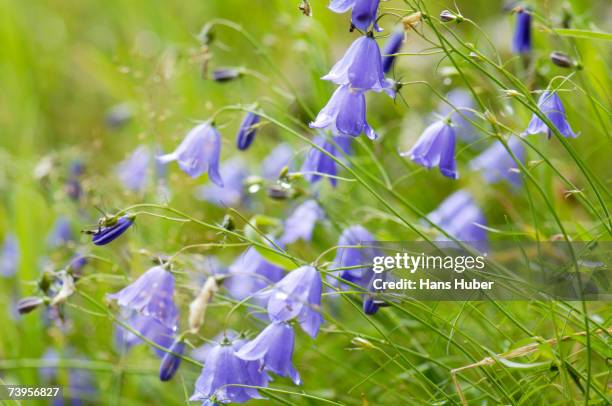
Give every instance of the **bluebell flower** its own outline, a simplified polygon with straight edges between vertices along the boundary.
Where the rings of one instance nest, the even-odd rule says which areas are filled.
[[[92,242],[96,245],[105,245],[111,242],[117,238],[121,235],[133,224],[134,220],[134,216],[124,215],[126,216],[119,217],[114,224],[100,227],[100,229],[93,234],[92,238]]]
[[[366,136],[371,139],[376,139],[378,136],[366,120],[366,110],[365,97],[363,93],[350,88],[348,85],[341,85],[333,94],[325,107],[318,114],[314,122],[309,123],[311,128],[326,129],[330,130],[335,134],[341,134],[354,136],[358,136],[365,132]]]
[[[150,175],[151,152],[146,146],[142,145],[135,149],[130,156],[119,164],[117,168],[117,175],[122,184],[126,189],[137,192],[142,192],[146,187],[149,181]]]
[[[220,172],[224,181],[224,186],[221,187],[215,184],[205,185],[197,188],[195,194],[198,199],[204,200],[221,207],[231,206],[235,206],[241,203],[245,197],[244,181],[248,175],[248,171],[241,158],[232,158],[222,164]]]
[[[19,244],[17,238],[11,234],[6,235],[2,246],[0,250],[0,277],[10,277],[16,274],[19,266],[20,256]]]
[[[333,187],[337,186],[337,179],[333,177],[337,175],[337,162],[317,148],[313,146],[310,149],[302,166],[301,171],[309,182],[314,184],[320,180],[323,175],[329,175],[328,180]],[[350,154],[352,138],[344,136],[337,136],[333,138],[333,142],[328,142],[324,136],[316,136],[313,142],[333,156],[339,159],[343,159],[342,154],[334,144],[335,143],[343,150],[345,154]]]
[[[264,329],[256,338],[242,346],[242,348],[235,354],[240,358],[246,361],[257,361],[261,362],[264,368],[280,376],[290,377],[297,386],[301,383],[299,375],[292,363],[292,359],[295,341],[295,333],[292,327],[284,322],[273,322]]]
[[[260,117],[256,114],[252,112],[248,112],[245,116],[240,126],[239,130],[237,134],[237,148],[240,150],[244,150],[248,149],[254,140],[257,130],[257,126],[260,121]]]
[[[579,134],[574,133],[567,120],[565,109],[556,91],[545,90],[540,97],[538,101],[537,106],[542,112],[552,123],[563,136],[567,138],[576,138]],[[554,132],[534,113],[524,134],[530,134],[547,133],[549,139]]]
[[[284,232],[280,239],[281,243],[285,244],[289,244],[301,239],[305,241],[310,241],[313,233],[315,224],[324,217],[324,212],[314,200],[307,200],[295,209],[295,211],[285,220]]]
[[[303,266],[292,271],[276,284],[273,289],[269,292],[269,296],[267,308],[269,316],[272,321],[287,321],[296,318],[303,330],[312,337],[316,337],[321,323],[323,319],[319,313],[319,309],[321,304],[322,282],[319,272],[313,266]]]
[[[449,117],[451,121],[456,134],[460,139],[466,142],[474,142],[477,138],[477,133],[474,127],[470,121],[476,118],[474,112],[470,110],[475,108],[475,103],[471,93],[463,89],[454,89],[446,94],[446,98],[451,105],[445,101],[441,101],[437,111],[439,116]]]
[[[249,247],[243,254],[239,256],[229,268],[229,276],[224,283],[224,287],[230,292],[231,296],[238,300],[243,300],[273,283],[277,282],[282,279],[285,274],[284,269],[269,262],[253,247]]]
[[[172,328],[176,326],[178,317],[178,311],[174,303],[173,297],[174,291],[174,275],[159,265],[148,270],[135,281],[117,293],[108,295],[108,299],[116,300],[120,307],[136,311],[146,316],[152,317],[160,322],[164,325]]]
[[[402,156],[408,156],[412,161],[429,169],[437,165],[441,173],[445,176],[454,179],[458,179],[458,174],[456,170],[455,153],[455,146],[456,142],[454,130],[449,123],[442,121],[437,121],[426,128],[414,146],[408,152],[399,154]]]
[[[129,309],[123,309],[121,319],[132,329],[145,338],[166,349],[171,347],[175,339],[175,333],[178,326],[168,326],[153,317],[144,315],[136,311]],[[143,342],[141,338],[128,329],[118,324],[115,333],[115,340],[118,347],[127,350],[134,346]],[[155,347],[151,347],[156,356],[163,359],[167,352]]]
[[[519,9],[516,14],[516,24],[513,39],[512,46],[514,53],[522,54],[531,52],[532,45],[531,40],[531,22],[532,18],[529,12],[523,9]]]
[[[393,91],[390,83],[385,80],[381,53],[376,40],[370,36],[362,36],[353,42],[345,54],[332,68],[328,74],[322,77],[323,80],[327,80],[339,85],[348,85],[352,90],[361,92],[369,90],[377,92],[385,90],[393,97]]]
[[[337,13],[343,13],[352,8],[352,12],[351,21],[352,25],[365,32],[373,23],[375,30],[380,30],[376,23],[377,12],[379,3],[380,0],[331,0],[329,7],[330,10]]]
[[[394,54],[397,54],[401,48],[403,43],[405,34],[403,30],[396,30],[387,40],[383,49],[382,69],[384,73],[388,73],[391,71],[395,58]]]
[[[169,381],[175,374],[179,367],[181,362],[181,358],[174,354],[182,355],[184,351],[185,347],[185,343],[181,340],[177,340],[169,347],[169,352],[165,354],[160,364],[159,375],[161,381]]]
[[[520,187],[522,182],[517,163],[513,159],[504,146],[500,141],[496,141],[493,145],[484,151],[470,162],[469,166],[473,170],[481,171],[484,178],[487,183],[496,183],[505,180],[515,187]],[[525,148],[517,137],[512,137],[507,141],[508,146],[513,153],[520,161],[524,163],[525,157]]]
[[[262,176],[267,179],[272,180],[278,179],[280,172],[284,167],[289,166],[294,153],[290,145],[283,143],[276,146],[268,156],[262,161]]]
[[[219,166],[221,146],[221,137],[216,128],[209,123],[203,123],[192,129],[173,153],[167,154],[157,157],[160,162],[165,163],[173,161],[177,161],[180,168],[192,178],[197,178],[207,171],[211,181],[217,185],[223,188],[223,182],[219,172]]]
[[[358,265],[364,265],[363,267],[343,270],[340,275],[341,278],[350,282],[364,286],[365,281],[375,256],[381,255],[378,249],[370,245],[375,241],[374,236],[366,229],[360,225],[354,225],[345,229],[339,238],[337,245],[338,246],[334,263],[336,267],[343,268],[354,267]],[[364,247],[350,247],[362,245]]]
[[[56,221],[48,237],[48,242],[49,246],[54,247],[58,247],[66,244],[69,242],[74,240],[74,238],[69,218],[63,217],[59,217]]]
[[[243,403],[251,399],[263,399],[257,389],[248,386],[266,387],[270,379],[266,372],[260,369],[260,362],[250,361],[245,361],[237,357],[236,353],[244,344],[243,340],[230,343],[226,341],[211,348],[206,358],[202,371],[195,384],[195,390],[189,401],[203,401],[202,405],[211,406],[220,403]]]
[[[467,191],[461,190],[452,194],[439,205],[437,209],[430,213],[426,216],[428,220],[435,224],[457,240],[464,242],[482,242],[486,243],[487,239],[486,229],[480,226],[486,226],[487,222],[481,209],[480,209]],[[449,240],[445,237],[440,237],[439,240],[444,241]],[[484,244],[480,244],[477,246],[484,246]]]
[[[218,334],[212,339],[191,351],[191,357],[196,360],[203,363],[205,362],[208,355],[212,349],[221,344],[225,341],[232,342],[238,341],[244,344],[244,340],[238,340],[239,335],[235,330],[228,329]]]

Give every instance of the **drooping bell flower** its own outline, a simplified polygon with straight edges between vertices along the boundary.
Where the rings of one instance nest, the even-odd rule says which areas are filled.
[[[146,316],[152,317],[168,327],[172,327],[176,326],[178,315],[178,311],[174,303],[173,297],[174,291],[174,278],[173,274],[160,266],[155,266],[147,271],[135,281],[117,293],[108,295],[108,299],[116,300],[120,307],[136,311]]]
[[[532,18],[529,12],[521,8],[516,12],[516,24],[513,39],[512,46],[514,53],[523,54],[531,52],[532,45],[531,40],[531,22]]]
[[[254,140],[257,130],[257,126],[260,121],[260,117],[256,114],[252,112],[248,112],[244,118],[240,126],[239,130],[237,134],[237,148],[240,150],[244,150],[248,149]]]
[[[226,341],[211,348],[207,355],[202,371],[195,384],[195,390],[189,401],[203,401],[202,405],[210,406],[222,403],[243,403],[251,399],[263,399],[257,389],[249,386],[266,387],[270,379],[266,372],[260,369],[260,362],[246,361],[236,356],[236,352],[244,345],[244,341],[240,340],[232,343]]]
[[[238,340],[239,334],[233,330],[229,329],[218,334],[212,339],[191,351],[191,357],[196,360],[203,363],[205,362],[208,355],[212,349],[221,344],[225,341],[232,342]]]
[[[63,217],[59,217],[56,221],[50,233],[47,240],[50,247],[58,247],[66,244],[69,242],[74,240],[74,238],[69,218]]]
[[[365,282],[368,270],[371,269],[374,256],[380,255],[379,250],[371,245],[375,240],[374,236],[366,229],[360,225],[354,225],[345,229],[339,238],[337,245],[338,247],[334,261],[335,266],[342,268],[351,268],[341,271],[340,277],[345,280],[365,287]],[[362,264],[364,267],[352,268]]]
[[[285,222],[285,229],[280,241],[284,244],[289,244],[301,239],[305,241],[309,241],[312,239],[312,235],[316,222],[320,220],[324,217],[324,213],[320,206],[313,200],[307,200],[295,209],[295,211],[289,216]]]
[[[448,122],[439,120],[435,122],[425,129],[416,143],[408,152],[399,154],[402,156],[408,156],[412,161],[429,169],[433,167],[438,166],[441,173],[445,176],[454,179],[458,179],[458,174],[456,170],[455,153],[455,146],[456,142],[454,130]]]
[[[374,29],[378,31],[380,30],[376,22],[377,13],[379,2],[381,0],[331,0],[331,1],[328,7],[331,11],[338,13],[343,13],[352,8],[352,12],[351,21],[352,25],[365,32],[371,25],[374,25]]]
[[[371,90],[377,92],[385,90],[393,97],[393,91],[390,85],[385,79],[383,69],[382,57],[377,43],[375,39],[369,36],[363,36],[354,41],[345,54],[332,68],[328,74],[322,77],[323,80],[327,80],[339,85],[349,85],[351,89],[361,92]]]
[[[164,382],[170,380],[175,374],[179,367],[181,362],[181,358],[174,354],[182,355],[184,351],[185,347],[184,341],[180,340],[181,341],[176,341],[169,347],[169,352],[165,354],[160,364],[159,374],[160,380]]]
[[[383,49],[382,54],[383,54],[382,65],[383,73],[389,73],[391,70],[396,57],[394,54],[397,54],[401,48],[404,40],[405,34],[403,30],[397,30],[388,38]]]
[[[16,274],[19,266],[20,255],[19,244],[17,239],[14,235],[10,234],[5,236],[4,242],[0,250],[0,277],[10,277]]]
[[[197,178],[207,171],[211,181],[217,185],[223,188],[223,182],[219,172],[219,167],[221,144],[221,136],[215,127],[208,122],[199,125],[192,129],[173,153],[167,154],[157,157],[160,162],[165,163],[173,161],[177,161],[180,168],[192,178]]]
[[[119,217],[114,223],[100,227],[99,230],[93,233],[92,242],[96,245],[105,245],[111,242],[117,238],[121,235],[132,225],[134,221],[134,217],[129,215],[124,215],[126,216]]]
[[[253,340],[244,344],[240,350],[236,353],[238,357],[246,361],[259,361],[265,369],[270,371],[280,376],[290,377],[296,385],[300,385],[301,381],[298,373],[295,369],[292,363],[292,359],[295,341],[295,333],[292,327],[286,323],[277,321],[270,324]]]
[[[318,114],[314,122],[309,123],[311,128],[326,129],[330,130],[335,134],[341,134],[355,136],[365,133],[368,138],[375,140],[378,136],[366,120],[366,111],[365,96],[362,92],[352,89],[347,85],[341,85],[333,94],[325,107]]]
[[[337,173],[337,163],[329,156],[317,148],[313,146],[309,151],[303,164],[301,170],[307,180],[313,184],[319,181],[323,175],[329,175],[328,180],[334,188],[337,184],[337,180],[335,177]],[[351,138],[344,136],[337,136],[333,138],[333,142],[329,142],[322,136],[316,136],[313,142],[333,156],[339,159],[343,159],[343,156],[334,143],[338,145],[343,150],[345,154],[350,154]]]
[[[538,101],[537,106],[542,112],[552,123],[563,136],[567,138],[576,138],[579,134],[574,133],[567,120],[565,109],[556,91],[545,90],[540,97]],[[546,133],[549,139],[551,138],[553,131],[534,113],[524,134],[531,134]]]
[[[230,293],[232,297],[238,300],[243,300],[264,288],[282,279],[285,274],[284,269],[269,262],[253,247],[249,247],[243,254],[239,256],[229,268],[229,274],[232,275],[225,280],[224,286]]]
[[[136,334],[129,329],[125,328],[121,325],[117,325],[115,332],[115,338],[116,344],[119,348],[127,350],[134,346],[143,342],[141,336],[163,348],[170,349],[175,339],[176,325],[172,326],[166,326],[154,317],[144,315],[136,311],[129,309],[123,309],[121,318],[132,330],[136,331],[139,335]],[[159,348],[150,346],[156,356],[163,359],[167,352]]]
[[[269,180],[273,180],[278,179],[280,173],[283,168],[289,166],[294,153],[292,147],[285,143],[282,143],[275,147],[269,155],[262,161],[262,176]]]
[[[494,144],[472,160],[469,165],[470,169],[481,172],[486,182],[492,184],[505,180],[515,187],[520,187],[522,183],[517,164],[500,141],[496,141]],[[525,159],[525,148],[517,137],[511,137],[506,143],[515,156],[523,163]]]
[[[129,190],[136,192],[142,192],[146,187],[149,181],[150,175],[151,152],[146,146],[142,145],[135,149],[130,156],[119,164],[117,168],[117,176],[124,187]]]
[[[459,241],[480,244],[471,244],[481,248],[486,246],[487,238],[486,230],[481,226],[486,226],[487,222],[482,211],[477,205],[471,196],[467,191],[461,190],[452,194],[439,205],[437,209],[427,215],[427,219],[442,229],[448,234]],[[437,240],[442,241],[447,241],[448,237],[442,236]]]
[[[476,118],[475,113],[470,110],[475,108],[475,103],[471,93],[463,89],[453,89],[445,96],[449,103],[445,101],[441,101],[437,110],[438,115],[444,117],[448,116],[452,122],[456,135],[462,140],[469,143],[474,142],[477,138],[477,133],[474,127],[470,121]]]
[[[248,170],[240,158],[232,158],[221,165],[220,173],[224,181],[223,187],[213,184],[205,185],[197,188],[195,194],[196,198],[207,201],[220,207],[235,206],[240,204],[246,196],[245,193],[244,181],[248,175]]]
[[[313,266],[303,266],[292,271],[276,284],[269,294],[267,309],[269,316],[272,321],[287,321],[296,318],[303,330],[313,338],[318,334],[319,327],[323,320],[319,310],[321,304],[322,282],[319,272]]]

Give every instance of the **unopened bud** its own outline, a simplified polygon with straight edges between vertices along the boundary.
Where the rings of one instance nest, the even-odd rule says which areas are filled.
[[[190,333],[196,334],[204,322],[206,310],[209,303],[218,289],[217,283],[215,277],[209,276],[198,295],[189,307],[189,318],[188,318]]]
[[[289,190],[285,188],[280,185],[273,185],[268,187],[267,191],[267,195],[271,198],[275,200],[285,200],[289,198]]]
[[[409,31],[410,29],[414,29],[422,20],[423,16],[421,12],[417,12],[403,18],[402,21],[403,26],[405,31]]]
[[[224,68],[218,69],[213,71],[212,75],[212,79],[217,82],[222,83],[231,81],[241,77],[242,75],[241,71],[236,68]]]
[[[573,60],[568,55],[561,52],[559,52],[555,51],[550,54],[550,61],[557,66],[564,68],[570,68],[574,66],[575,66],[575,64]]]
[[[26,314],[34,310],[45,302],[41,297],[26,297],[19,300],[17,305],[17,309],[20,314]]]
[[[370,341],[364,338],[360,337],[354,337],[351,341],[352,344],[358,347],[366,349],[374,349],[375,347]]]
[[[455,21],[458,23],[464,22],[464,18],[461,14],[457,14],[448,10],[444,10],[440,13],[439,18],[441,22],[450,22]]]
[[[181,358],[176,355],[182,355],[185,348],[185,343],[181,340],[173,342],[173,343],[168,350],[171,351],[165,354],[160,365],[159,376],[161,381],[165,382],[170,380],[175,374],[179,367],[181,362]]]

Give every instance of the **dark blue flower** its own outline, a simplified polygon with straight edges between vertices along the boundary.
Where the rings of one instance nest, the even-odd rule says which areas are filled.
[[[181,169],[194,179],[207,172],[211,181],[221,187],[223,187],[223,182],[219,172],[219,166],[221,146],[221,137],[216,128],[209,123],[204,123],[197,126],[190,131],[182,142],[173,153],[167,154],[157,157],[160,162],[165,163],[173,161],[177,161]]]
[[[309,123],[311,128],[325,129],[329,129],[335,134],[341,134],[354,136],[358,136],[365,132],[366,136],[371,139],[376,139],[378,136],[366,120],[366,112],[365,97],[363,93],[352,89],[347,85],[341,85],[333,94],[325,107],[318,114],[314,122]]]
[[[576,138],[578,134],[574,133],[567,120],[564,107],[556,91],[548,91],[543,92],[538,101],[537,106],[542,112],[552,123],[564,137]],[[536,114],[533,114],[532,118],[524,134],[530,134],[547,133],[549,139],[552,136],[553,132]]]
[[[173,301],[174,287],[174,275],[159,265],[148,270],[135,281],[117,293],[108,295],[108,299],[116,300],[119,306],[126,309],[134,310],[146,316],[154,318],[167,327],[173,328],[177,325],[178,311]]]
[[[531,22],[532,18],[529,12],[521,8],[516,14],[516,23],[513,40],[512,47],[513,45],[513,51],[520,54],[532,52],[531,51],[532,46],[531,41]]]
[[[303,330],[312,337],[316,336],[323,319],[319,313],[319,309],[321,304],[322,282],[319,272],[313,266],[303,266],[294,270],[285,276],[282,280],[277,283],[269,294],[269,298],[267,308],[269,316],[272,321],[287,321],[296,318]]]
[[[270,379],[266,372],[260,369],[260,362],[246,361],[237,357],[236,353],[244,344],[243,340],[230,343],[226,341],[211,348],[207,355],[202,371],[196,382],[194,392],[189,401],[203,401],[202,405],[214,405],[218,403],[243,403],[251,399],[263,399],[257,389],[248,386],[266,387]]]
[[[309,182],[314,184],[320,180],[323,175],[331,175],[328,179],[331,185],[335,187],[337,184],[337,179],[335,177],[337,173],[337,163],[330,157],[319,149],[313,146],[309,151],[302,166],[301,171]],[[343,150],[345,154],[350,154],[350,145],[352,140],[350,137],[342,136],[333,137],[333,142],[328,142],[324,136],[316,136],[313,142],[333,156],[339,159],[343,158],[342,154],[334,144],[335,143]]]
[[[375,39],[369,36],[362,36],[353,42],[345,54],[332,68],[328,74],[322,77],[323,80],[328,80],[338,85],[349,85],[352,90],[359,91],[364,91],[371,90],[377,92],[385,90],[393,97],[393,91],[390,83],[385,80],[383,69],[382,58],[378,45]]]
[[[20,255],[19,244],[17,239],[14,235],[10,234],[5,236],[4,242],[0,251],[0,276],[4,277],[8,277],[12,276],[16,274],[19,266]]]
[[[380,307],[380,303],[379,302],[375,300],[374,296],[370,295],[366,295],[366,298],[364,299],[362,307],[365,314],[368,315],[373,315],[377,313]]]
[[[275,147],[266,158],[262,161],[262,176],[267,179],[274,180],[278,178],[281,171],[284,167],[289,166],[294,153],[292,148],[288,144],[282,143]]]
[[[269,262],[253,247],[249,247],[229,268],[230,277],[224,283],[225,288],[230,292],[231,296],[238,300],[243,300],[271,284],[279,281],[285,274],[285,270]]]
[[[249,148],[253,141],[255,137],[257,130],[257,126],[260,121],[260,117],[256,114],[249,111],[244,118],[240,126],[239,130],[237,134],[237,148],[240,150],[245,150]]]
[[[243,346],[236,354],[240,358],[246,361],[259,361],[268,370],[280,376],[290,377],[297,386],[301,383],[299,375],[292,364],[292,360],[295,338],[295,333],[292,327],[286,323],[282,322],[274,322],[269,325],[254,339]]]
[[[496,141],[495,144],[487,149],[471,161],[469,165],[472,170],[481,171],[484,178],[487,183],[496,183],[503,180],[507,181],[515,187],[520,187],[522,183],[517,164],[500,141]],[[523,163],[525,159],[525,150],[520,140],[516,137],[512,137],[507,141],[508,146],[515,156]]]
[[[185,343],[181,340],[182,341],[176,341],[169,347],[169,352],[165,354],[160,364],[159,375],[161,381],[169,381],[175,374],[179,367],[181,362],[181,358],[174,354],[182,355],[184,351],[185,347]]]
[[[137,192],[142,192],[146,187],[149,181],[150,173],[151,151],[144,145],[135,149],[130,156],[119,164],[117,168],[117,176],[126,189]]]
[[[427,215],[427,219],[445,231],[445,232],[459,241],[466,242],[486,242],[487,238],[486,229],[482,227],[488,225],[482,211],[476,204],[469,193],[466,191],[461,190],[452,194],[439,205],[437,209]],[[444,235],[438,239],[443,242],[449,240]],[[484,246],[484,244],[478,244],[478,246]]]
[[[121,235],[132,225],[134,221],[134,217],[126,215],[118,218],[113,224],[100,227],[100,229],[93,234],[92,242],[96,245],[104,245],[110,243]]]
[[[364,31],[366,31],[373,23],[375,29],[379,30],[376,21],[378,6],[380,0],[332,0],[328,7],[332,11],[338,13],[343,13],[352,8],[352,12],[351,21],[352,25]]]
[[[213,184],[202,186],[197,188],[195,195],[198,199],[204,200],[221,207],[235,206],[241,203],[245,197],[244,181],[248,175],[248,171],[242,160],[238,156],[225,162],[221,166],[220,173],[224,181],[223,187]]]
[[[412,161],[429,169],[437,165],[441,173],[445,176],[454,179],[458,179],[458,173],[456,172],[455,151],[455,146],[456,142],[454,130],[448,122],[442,121],[437,121],[426,128],[415,145],[407,153],[401,153],[401,156],[408,156]]]
[[[317,203],[313,200],[306,201],[296,208],[294,212],[289,216],[285,222],[285,230],[280,240],[284,244],[289,244],[301,239],[305,241],[310,241],[316,222],[322,219],[324,215],[323,211]]]
[[[342,279],[365,287],[365,282],[372,263],[375,256],[381,255],[378,249],[371,245],[375,240],[374,236],[366,229],[362,226],[358,225],[353,225],[344,230],[339,239],[337,245],[338,247],[334,261],[335,266],[342,268],[350,268],[342,271],[340,275]],[[360,265],[364,267],[357,268],[352,268]],[[356,247],[362,245],[362,247]]]
[[[383,57],[382,64],[383,72],[386,73],[390,72],[394,62],[395,58],[394,54],[398,53],[403,43],[404,37],[405,35],[403,30],[397,30],[388,38],[383,49]]]

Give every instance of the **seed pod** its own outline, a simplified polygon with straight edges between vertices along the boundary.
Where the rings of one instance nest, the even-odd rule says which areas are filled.
[[[17,305],[18,312],[21,314],[26,314],[34,310],[45,302],[41,297],[26,297],[21,299],[20,299]]]
[[[564,53],[555,51],[550,54],[550,61],[557,66],[564,68],[570,68],[574,66],[575,66],[575,64],[571,57]]]

